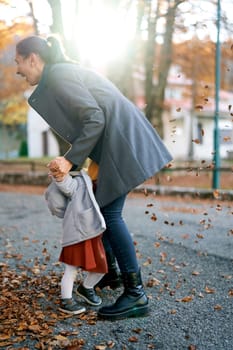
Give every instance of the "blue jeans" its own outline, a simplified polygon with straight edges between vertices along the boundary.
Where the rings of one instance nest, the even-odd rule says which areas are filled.
[[[133,240],[129,231],[122,216],[122,212],[126,197],[125,195],[118,198],[106,206],[101,208],[101,211],[105,219],[107,229],[106,230],[103,235],[104,244],[107,253],[111,254],[113,251],[113,254],[116,258],[120,269],[122,273],[138,272],[138,268],[139,269]]]

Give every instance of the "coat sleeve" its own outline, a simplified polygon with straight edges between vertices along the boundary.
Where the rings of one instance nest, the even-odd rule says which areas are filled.
[[[68,175],[63,179],[65,180],[58,182],[56,182],[56,185],[61,192],[67,197],[72,198],[72,197],[76,191],[78,187],[78,182],[72,176]]]
[[[105,127],[105,117],[103,111],[98,105],[96,101],[78,75],[77,71],[65,72],[65,70],[59,72],[59,75],[54,73],[50,78],[51,87],[54,91],[57,101],[65,107],[64,110],[69,110],[76,119],[77,125],[81,125],[81,131],[77,132],[77,137],[71,142],[71,147],[65,155],[65,158],[72,162],[74,164],[81,166],[90,154],[98,141]],[[75,120],[71,121],[73,127],[75,127]],[[64,118],[69,118],[69,115],[64,115]]]

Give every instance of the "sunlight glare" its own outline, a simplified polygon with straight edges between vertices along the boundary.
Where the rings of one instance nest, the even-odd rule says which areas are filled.
[[[81,2],[78,12],[78,18],[75,19],[72,33],[70,22],[71,13],[67,14],[63,12],[65,28],[67,34],[74,43],[80,55],[81,60],[87,61],[92,65],[103,65],[108,62],[117,58],[124,54],[129,40],[133,37],[135,29],[135,6],[131,6],[131,8],[126,11],[122,6],[114,10],[109,6],[104,5],[103,1],[99,0],[91,4],[88,2]]]

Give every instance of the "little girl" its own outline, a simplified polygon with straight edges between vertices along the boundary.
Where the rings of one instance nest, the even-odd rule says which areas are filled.
[[[94,196],[91,179],[83,169],[76,176],[64,175],[57,176],[56,165],[52,161],[48,166],[50,170],[50,175],[53,180],[45,192],[45,196],[49,208],[52,214],[63,219],[63,226],[62,249],[59,260],[65,264],[65,270],[61,282],[61,301],[59,310],[71,314],[79,314],[86,311],[85,307],[81,307],[72,297],[73,287],[77,272],[77,267],[81,268],[87,272],[86,276],[82,284],[77,287],[76,294],[86,301],[90,305],[97,306],[101,304],[102,300],[96,293],[94,287],[102,278],[107,271],[107,264],[104,247],[102,241],[102,232],[106,229],[105,222]],[[52,175],[56,173],[56,178]]]

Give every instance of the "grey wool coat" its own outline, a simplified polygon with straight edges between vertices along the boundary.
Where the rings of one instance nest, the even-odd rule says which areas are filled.
[[[60,182],[51,182],[46,191],[45,196],[50,212],[60,218],[63,218],[63,230],[62,245],[63,247],[72,245],[98,236],[104,232],[106,228],[105,222],[95,198],[92,187],[92,182],[89,176],[82,169],[76,177],[66,176],[64,180]]]
[[[99,166],[99,173],[97,182],[96,199],[101,208],[115,199],[127,193],[153,175],[171,161],[172,157],[154,128],[141,111],[118,90],[109,80],[90,70],[73,63],[59,63],[45,66],[41,80],[29,99],[29,103],[57,133],[71,145],[64,157],[76,165],[81,166],[88,157],[96,162]]]

